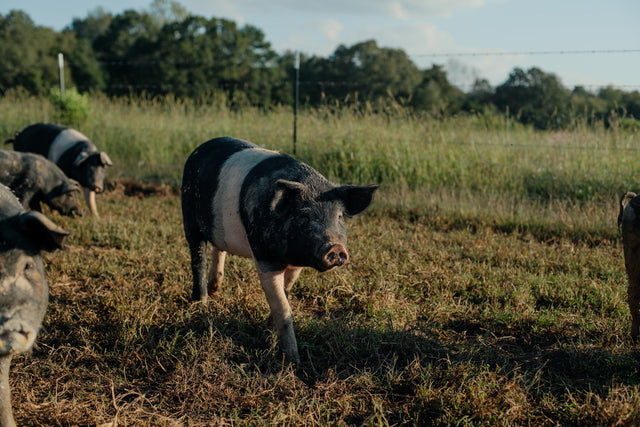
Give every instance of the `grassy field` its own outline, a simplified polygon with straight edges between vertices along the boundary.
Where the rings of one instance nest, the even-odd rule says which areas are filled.
[[[631,425],[640,423],[640,351],[629,339],[629,317],[621,247],[616,229],[617,199],[622,191],[636,189],[638,135],[577,124],[567,132],[539,133],[498,118],[453,118],[440,121],[412,116],[399,109],[384,115],[328,109],[301,114],[297,155],[336,181],[355,183],[379,182],[383,185],[371,209],[348,223],[352,262],[344,269],[323,274],[305,270],[290,296],[302,362],[297,371],[282,362],[255,269],[249,260],[228,258],[226,283],[207,305],[189,303],[191,284],[188,253],[182,230],[178,190],[182,164],[194,146],[217,135],[232,135],[291,153],[291,115],[289,110],[232,112],[220,106],[161,101],[111,101],[95,96],[91,116],[81,129],[110,154],[115,163],[108,191],[97,198],[102,219],[50,217],[72,233],[65,251],[45,255],[51,298],[44,328],[32,354],[15,358],[11,377],[17,423],[27,425],[518,425]],[[0,132],[8,136],[31,122],[52,120],[53,111],[42,99],[22,97],[0,99]]]

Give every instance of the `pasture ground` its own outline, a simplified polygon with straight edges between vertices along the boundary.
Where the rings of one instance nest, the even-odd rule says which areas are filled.
[[[175,188],[113,179],[107,192],[97,197],[102,219],[49,216],[71,233],[66,250],[44,255],[51,297],[44,327],[32,354],[15,358],[11,375],[16,420],[21,425],[449,425],[622,425],[639,423],[640,350],[629,340],[629,319],[621,246],[615,230],[615,204],[605,209],[611,225],[588,232],[573,226],[525,226],[476,214],[441,215],[437,210],[419,207],[402,209],[380,202],[348,224],[352,262],[345,268],[323,274],[306,270],[292,290],[294,321],[303,364],[297,372],[283,362],[268,320],[268,308],[251,261],[228,257],[225,284],[207,305],[190,302],[191,277],[188,252],[182,230],[179,197]]]

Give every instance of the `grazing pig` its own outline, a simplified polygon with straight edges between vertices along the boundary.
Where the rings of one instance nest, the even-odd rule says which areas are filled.
[[[293,328],[292,313],[287,297],[288,293],[304,266],[310,266],[321,272],[344,265],[349,257],[346,247],[346,229],[345,218],[358,214],[368,207],[378,186],[336,186],[309,166],[286,155],[264,149],[249,142],[229,137],[222,137],[203,143],[190,155],[185,164],[182,187],[182,208],[185,234],[190,249],[193,280],[192,298],[203,302],[221,286],[226,252],[253,259],[280,338],[281,347],[286,354],[299,363],[299,355]],[[206,261],[207,241],[213,244],[212,263],[207,280]]]
[[[0,150],[0,183],[5,185],[11,189],[21,202],[24,208],[39,211],[42,202],[62,214],[71,216],[80,215],[80,211],[76,194],[80,189],[77,183],[66,176],[55,164],[38,154]]]
[[[631,336],[634,340],[638,339],[640,323],[640,230],[640,199],[634,192],[628,192],[620,198],[620,209],[618,219],[618,226],[622,235],[623,246],[625,265],[628,278],[628,300],[631,316]]]
[[[40,250],[50,251],[61,248],[63,239],[69,234],[38,212],[26,212],[10,189],[0,184],[0,426],[14,426],[10,396],[9,379],[9,371],[12,355],[30,350],[42,323],[48,301],[48,290]]]
[[[44,156],[57,165],[69,177],[79,182],[84,188],[84,197],[91,214],[98,217],[98,213],[95,200],[95,193],[104,191],[105,167],[113,165],[112,161],[106,153],[100,152],[94,144],[84,135],[76,130],[61,125],[40,123],[29,126],[16,134],[15,139],[6,142],[13,142],[15,151],[33,152]]]

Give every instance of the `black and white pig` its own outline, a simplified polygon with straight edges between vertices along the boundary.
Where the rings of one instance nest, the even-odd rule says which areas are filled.
[[[42,323],[48,301],[48,290],[42,258],[40,254],[42,250],[50,251],[61,248],[63,239],[69,234],[38,212],[26,211],[8,187],[0,184],[0,426],[15,426],[10,398],[9,373],[11,361],[14,354],[26,352],[32,347]]]
[[[203,302],[218,289],[222,281],[226,252],[253,259],[280,338],[281,347],[285,354],[299,363],[299,357],[288,294],[303,267],[312,267],[321,272],[344,265],[350,259],[346,247],[346,218],[360,213],[368,207],[378,186],[335,186],[311,167],[287,155],[261,148],[249,142],[229,137],[222,137],[203,143],[188,157],[184,168],[182,188],[182,208],[185,234],[191,254],[191,263],[194,280],[192,298]],[[213,244],[212,263],[207,279],[206,256],[207,241]]]
[[[100,152],[93,142],[77,130],[58,124],[39,123],[30,126],[17,133],[14,139],[6,142],[12,142],[15,151],[31,152],[43,155],[58,166],[69,177],[79,182],[84,189],[84,195],[86,203],[92,215],[98,218],[98,213],[95,200],[95,193],[104,190],[105,167],[113,165],[112,161],[105,152]]]
[[[21,202],[24,208],[37,211],[41,211],[41,202],[64,215],[81,215],[76,193],[80,191],[80,187],[76,182],[69,178],[52,162],[40,155],[31,153],[24,153],[4,150],[0,150],[0,183],[5,185],[11,189]]]

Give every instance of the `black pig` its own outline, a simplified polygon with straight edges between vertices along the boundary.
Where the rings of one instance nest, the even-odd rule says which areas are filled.
[[[283,351],[297,363],[299,356],[293,326],[291,309],[286,296],[305,265],[321,271],[344,265],[349,257],[346,247],[346,229],[345,218],[358,214],[368,207],[378,186],[336,186],[309,166],[286,155],[264,149],[249,142],[229,137],[212,139],[199,146],[188,158],[184,168],[182,188],[182,208],[185,234],[189,245],[194,283],[192,294],[194,300],[206,301],[208,294],[213,294],[222,284],[225,252],[254,259],[279,337]],[[212,263],[207,280],[206,261],[207,241],[213,244]]]
[[[0,426],[15,426],[10,399],[9,374],[10,364],[13,355],[27,351],[32,347],[42,323],[48,301],[48,290],[42,258],[40,254],[41,250],[51,251],[62,247],[63,239],[69,234],[57,226],[43,215],[37,212],[26,212],[9,188],[0,183]]]
[[[56,164],[69,177],[79,182],[84,188],[84,195],[86,203],[92,215],[99,217],[95,201],[95,193],[104,190],[105,168],[113,164],[106,152],[100,152],[95,145],[84,135],[76,130],[62,125],[40,123],[29,126],[16,134],[15,139],[6,141],[13,143],[15,151],[32,152],[43,155]]]
[[[74,181],[66,176],[55,164],[38,154],[0,150],[0,183],[5,185],[11,189],[21,202],[24,208],[39,211],[42,202],[62,214],[71,216],[80,214],[76,193],[80,191],[79,185]]]

